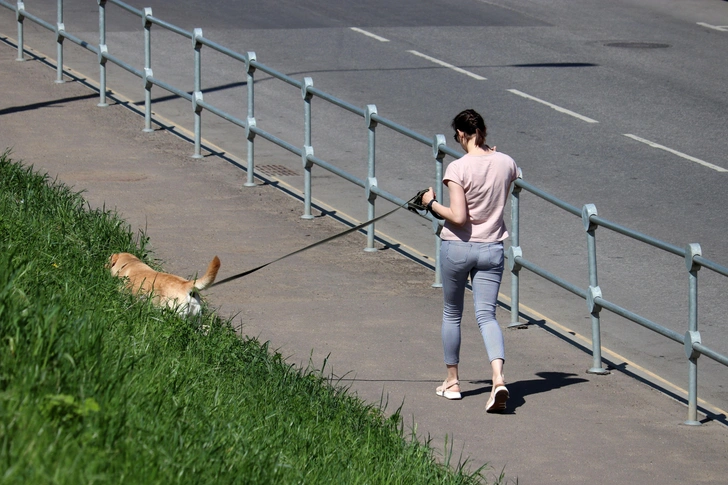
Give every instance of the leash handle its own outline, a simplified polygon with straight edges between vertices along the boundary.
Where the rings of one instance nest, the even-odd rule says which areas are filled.
[[[424,205],[422,199],[423,195],[427,193],[430,189],[423,189],[416,194],[413,198],[408,201],[407,206],[408,210],[423,215],[429,212],[435,218],[439,220],[443,220],[444,218],[433,210],[432,211],[431,205],[431,201],[429,206]]]
[[[210,286],[210,288],[238,279],[253,273],[270,265],[284,259],[315,247],[326,243],[338,238],[359,230],[388,216],[400,209],[410,204],[418,196],[416,196],[403,204],[384,214],[376,217],[356,226],[322,240],[316,242],[287,254],[269,262],[239,274],[231,276],[217,282]]]

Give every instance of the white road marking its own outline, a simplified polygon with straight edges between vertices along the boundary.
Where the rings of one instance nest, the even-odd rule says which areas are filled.
[[[426,55],[414,50],[409,50],[408,52],[428,60],[436,64],[446,67],[455,71],[466,75],[477,80],[487,80],[486,78],[473,73],[453,65],[432,57]]]
[[[702,160],[683,153],[656,143],[631,134],[625,134],[623,135],[632,139],[648,145],[654,148],[660,149],[676,155],[683,158],[707,167],[719,172],[728,172],[728,169],[723,168]]]
[[[538,102],[550,107],[555,110],[563,113],[577,118],[588,123],[598,123],[598,121],[592,119],[569,110],[553,104],[535,97],[514,89],[508,89],[508,91],[519,96]]]
[[[390,42],[388,41],[390,40],[372,33],[356,27],[351,27],[351,30],[373,38],[381,42]]]
[[[728,26],[719,26],[713,25],[703,22],[697,22],[697,25],[700,25],[709,28],[725,32],[728,32]]]

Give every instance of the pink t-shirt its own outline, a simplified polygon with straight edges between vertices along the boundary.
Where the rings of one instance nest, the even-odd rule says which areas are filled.
[[[458,226],[446,221],[440,235],[443,240],[457,240],[475,242],[494,242],[506,240],[508,233],[503,218],[504,209],[508,198],[510,185],[517,177],[517,167],[515,161],[508,155],[496,151],[481,155],[466,155],[450,163],[447,168],[443,179],[444,183],[453,182],[463,187],[467,206],[467,219],[464,225]]]

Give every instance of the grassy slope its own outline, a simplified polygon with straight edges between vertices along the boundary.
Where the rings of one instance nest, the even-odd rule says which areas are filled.
[[[119,284],[104,267],[110,252],[129,251],[144,257],[145,238],[135,238],[125,223],[104,210],[88,210],[81,196],[9,160],[7,154],[0,157],[0,480],[4,483],[404,483],[481,483],[479,478],[438,465],[429,448],[403,436],[399,415],[389,417],[331,384],[318,372],[295,369],[258,341],[238,338],[228,323],[207,312],[198,321],[187,321],[119,292]]]

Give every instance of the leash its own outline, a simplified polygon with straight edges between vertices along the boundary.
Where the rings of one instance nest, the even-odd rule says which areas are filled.
[[[210,288],[227,283],[251,274],[279,261],[321,245],[359,230],[367,226],[387,217],[402,208],[406,207],[411,211],[423,215],[427,212],[427,208],[422,203],[422,197],[427,191],[427,189],[421,191],[405,203],[382,215],[376,217],[349,229],[299,249],[259,266],[241,273],[228,277],[213,284]]]

